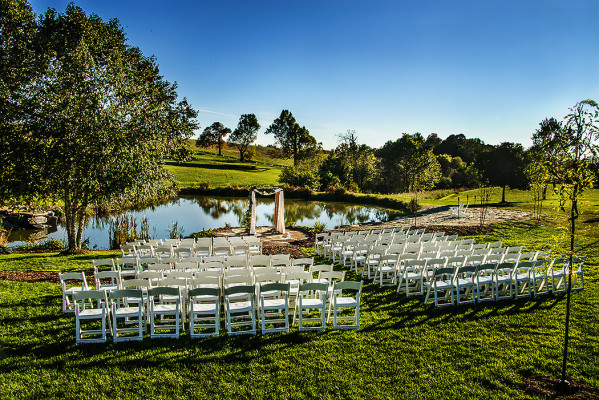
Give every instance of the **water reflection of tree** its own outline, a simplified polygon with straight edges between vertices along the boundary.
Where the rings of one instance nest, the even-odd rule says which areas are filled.
[[[305,219],[309,219],[314,220],[320,218],[323,212],[322,203],[296,203],[294,202],[285,204],[285,225],[295,225],[299,221]],[[266,215],[266,219],[271,223],[273,222],[274,210],[272,212]]]
[[[238,203],[243,203],[244,201],[240,199],[238,200],[223,199],[207,197],[195,197],[187,199],[192,202],[198,204],[201,209],[208,215],[214,219],[218,219],[227,214],[238,206]]]

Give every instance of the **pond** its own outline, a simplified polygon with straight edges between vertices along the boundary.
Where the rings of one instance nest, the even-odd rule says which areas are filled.
[[[219,198],[204,196],[186,196],[162,205],[149,207],[140,211],[129,211],[139,226],[143,218],[147,218],[150,235],[154,238],[165,238],[169,236],[169,230],[176,222],[180,231],[187,235],[199,231],[230,226],[240,226],[248,206],[248,198]],[[385,221],[394,219],[401,213],[372,206],[351,205],[339,202],[323,202],[285,199],[285,218],[286,226],[313,226],[316,221],[326,224],[327,230],[341,225],[358,224],[373,221]],[[92,217],[87,223],[83,238],[88,240],[88,248],[109,249],[109,228],[114,217]],[[65,228],[60,225],[47,231],[14,231],[9,238],[12,247],[25,241],[36,240],[44,238],[51,238],[67,242]],[[271,226],[274,210],[274,199],[258,197],[256,206],[257,226]]]

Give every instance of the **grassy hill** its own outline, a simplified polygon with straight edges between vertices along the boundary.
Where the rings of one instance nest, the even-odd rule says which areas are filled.
[[[222,156],[218,156],[218,149],[203,149],[196,147],[194,143],[189,143],[195,153],[191,160],[183,163],[172,161],[167,162],[167,170],[173,174],[178,182],[180,188],[197,187],[207,182],[210,187],[237,186],[264,186],[277,185],[280,172],[283,166],[291,165],[292,160],[278,159],[272,158],[268,153],[269,148],[261,146],[251,146],[254,153],[251,161],[239,162],[239,151],[233,147],[226,147],[222,152]]]

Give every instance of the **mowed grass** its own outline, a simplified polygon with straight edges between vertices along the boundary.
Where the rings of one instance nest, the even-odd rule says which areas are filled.
[[[518,386],[524,375],[537,373],[559,375],[562,350],[565,295],[556,295],[439,309],[423,303],[423,297],[408,297],[391,289],[365,282],[362,300],[360,331],[334,331],[299,333],[295,327],[287,334],[230,337],[223,333],[217,338],[191,340],[186,332],[179,340],[146,338],[140,343],[78,345],[74,344],[74,315],[60,312],[60,285],[49,283],[27,283],[0,281],[0,398],[223,398],[339,399],[402,398],[418,399],[475,398],[542,398],[524,393]],[[599,389],[599,342],[596,335],[599,330],[599,259],[595,250],[587,252],[589,259],[585,267],[586,290],[572,294],[571,342],[567,376]],[[532,249],[550,241],[551,226],[517,225],[498,225],[493,232],[476,240],[501,240],[508,244],[519,244]],[[88,271],[92,261],[78,258],[61,260],[61,256],[33,254],[27,255],[0,256],[0,270],[13,270],[17,260],[24,269],[28,255],[36,269],[59,270],[70,263]],[[581,238],[581,244],[590,244],[593,238]],[[358,279],[353,273],[348,272],[346,279]]]
[[[166,169],[173,174],[180,188],[196,187],[207,182],[210,187],[237,186],[274,186],[279,184],[278,180],[282,167],[291,164],[291,160],[271,159],[267,153],[267,148],[257,146],[253,148],[255,155],[251,161],[239,162],[239,152],[234,147],[228,147],[223,150],[222,156],[218,156],[218,151],[213,149],[200,149],[193,147],[195,153],[191,160],[183,163],[179,163],[172,161],[167,163]]]

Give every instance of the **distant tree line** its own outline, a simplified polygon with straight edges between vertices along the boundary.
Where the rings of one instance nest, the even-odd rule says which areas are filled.
[[[403,193],[437,189],[472,188],[487,186],[498,186],[502,188],[502,202],[506,201],[505,193],[507,188],[526,189],[539,184],[542,176],[538,166],[541,159],[547,156],[547,149],[541,146],[542,139],[564,129],[563,124],[554,118],[545,119],[533,136],[533,146],[527,150],[519,143],[505,142],[495,145],[486,144],[479,138],[468,138],[462,134],[453,134],[444,139],[433,133],[425,137],[420,133],[410,134],[404,133],[394,141],[388,141],[378,149],[360,143],[356,131],[350,130],[338,135],[338,146],[327,152],[310,134],[306,127],[298,124],[291,112],[283,110],[278,118],[267,128],[266,133],[274,135],[277,151],[274,156],[294,159],[293,167],[284,167],[279,179],[281,183],[301,187],[307,187],[317,190],[329,190],[340,188],[356,192],[393,193]],[[257,139],[257,132],[260,127],[254,114],[246,114],[241,116],[238,126],[230,137],[229,143],[239,149],[241,161],[248,158],[248,147]],[[232,131],[216,121],[202,133],[197,141],[197,146],[218,146],[220,151],[226,135]],[[597,173],[599,164],[593,160],[589,167]],[[545,198],[549,183],[543,181],[542,192]]]

